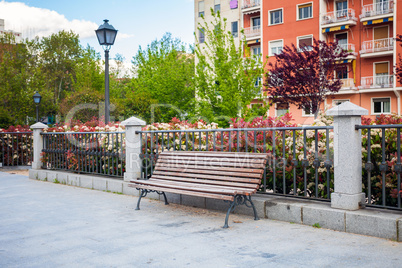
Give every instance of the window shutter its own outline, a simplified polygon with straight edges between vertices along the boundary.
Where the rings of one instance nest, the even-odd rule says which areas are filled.
[[[375,73],[378,74],[382,74],[387,73],[388,75],[388,63],[376,63],[375,66]]]

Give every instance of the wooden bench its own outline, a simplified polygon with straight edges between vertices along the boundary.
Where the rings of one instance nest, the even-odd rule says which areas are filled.
[[[159,156],[154,171],[150,179],[146,180],[139,180],[131,181],[130,187],[133,187],[141,191],[136,210],[139,210],[141,198],[146,196],[150,192],[154,192],[164,196],[165,204],[168,204],[165,192],[217,199],[219,199],[230,202],[225,221],[224,229],[228,227],[228,220],[230,212],[234,210],[237,205],[245,205],[253,209],[255,220],[259,219],[254,205],[251,199],[251,194],[255,194],[260,185],[268,158],[268,154],[252,153],[220,152],[175,151],[164,151]]]

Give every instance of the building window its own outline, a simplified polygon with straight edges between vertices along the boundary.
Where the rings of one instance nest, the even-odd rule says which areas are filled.
[[[214,11],[215,13],[219,11],[220,11],[220,0],[215,0]]]
[[[257,57],[261,56],[261,47],[259,46],[255,46],[251,48],[252,54],[253,56],[257,56]]]
[[[204,16],[204,1],[200,1],[199,3],[198,1],[198,17]]]
[[[303,108],[302,111],[302,116],[314,116],[314,115],[312,111],[312,104],[310,101],[310,107],[308,108]]]
[[[337,72],[336,75],[337,78],[340,79],[347,79],[348,77],[348,70],[347,66],[342,66],[335,72]]]
[[[390,113],[390,98],[379,98],[371,100],[373,101],[373,110],[374,114]]]
[[[261,77],[258,77],[255,82],[255,87],[260,87],[261,85],[262,80]]]
[[[334,100],[333,99],[332,104],[333,108],[335,106],[337,106],[345,102],[350,101],[347,99],[340,100],[342,99],[338,100]]]
[[[313,42],[313,37],[311,36],[304,36],[302,37],[298,37],[298,45],[299,51],[310,51],[312,50]]]
[[[274,25],[283,23],[282,9],[277,10],[269,11],[270,23],[270,25]]]
[[[254,17],[251,19],[252,25],[254,28],[258,28],[256,27],[260,28],[260,21],[261,23],[260,17]]]
[[[277,103],[276,106],[276,115],[277,117],[282,116],[289,112],[289,104],[287,103]]]
[[[233,36],[234,37],[236,37],[234,38],[238,37],[238,22],[236,21],[234,22],[232,22],[231,25],[231,32]]]
[[[348,34],[346,33],[339,33],[341,34],[337,34],[336,33],[335,38],[338,42],[338,44],[343,50],[347,51],[348,49]]]
[[[347,19],[348,17],[348,9],[347,11],[348,5],[348,1],[346,0],[340,0],[342,1],[337,1],[335,5],[336,11],[336,17],[338,20],[341,19]]]
[[[274,56],[276,54],[280,54],[282,52],[283,46],[283,41],[281,40],[277,40],[279,41],[270,41],[269,44],[269,56]]]
[[[199,43],[204,43],[205,41],[204,29],[199,29]]]
[[[374,63],[375,74],[374,81],[376,86],[383,87],[392,87],[393,84],[393,80],[392,76],[389,75],[389,70],[388,68],[389,62],[383,62],[379,63]]]
[[[312,3],[307,3],[309,4],[303,4],[298,6],[298,19],[301,20],[311,18],[313,17],[312,12]]]

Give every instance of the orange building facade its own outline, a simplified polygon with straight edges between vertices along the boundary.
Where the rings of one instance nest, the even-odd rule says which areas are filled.
[[[244,29],[247,42],[252,54],[260,54],[264,59],[269,55],[269,61],[275,61],[275,54],[280,52],[284,46],[294,44],[298,47],[308,46],[312,44],[313,38],[329,42],[337,39],[341,47],[352,53],[342,64],[343,68],[335,75],[342,80],[343,87],[337,94],[327,96],[322,110],[328,109],[345,101],[350,101],[368,110],[369,116],[373,118],[380,114],[389,114],[393,113],[401,115],[401,95],[402,87],[396,80],[394,74],[394,66],[402,53],[402,47],[396,43],[394,38],[398,33],[402,35],[402,0],[282,0],[278,1],[266,0],[242,0],[238,2],[240,28]],[[310,111],[303,111],[294,106],[285,104],[279,105],[273,104],[269,112],[269,116],[278,116],[289,111],[298,124],[312,124],[313,116]],[[233,1],[224,1],[234,6]],[[220,0],[221,5],[226,4]]]

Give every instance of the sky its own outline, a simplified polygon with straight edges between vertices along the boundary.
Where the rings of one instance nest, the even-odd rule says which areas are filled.
[[[79,34],[81,44],[85,47],[89,44],[104,57],[104,53],[96,38],[95,31],[107,18],[118,32],[114,46],[110,50],[111,59],[118,53],[124,57],[126,63],[130,63],[133,56],[137,53],[140,45],[143,49],[155,39],[160,39],[167,32],[171,32],[173,37],[179,38],[185,43],[190,44],[194,43],[194,0],[95,0],[71,0],[67,1],[57,0],[26,0],[22,1],[0,0],[0,19],[5,19],[5,29],[23,33],[23,37],[48,36],[61,30],[71,30]]]

